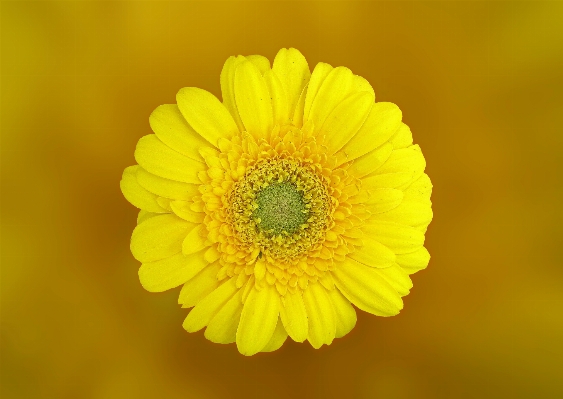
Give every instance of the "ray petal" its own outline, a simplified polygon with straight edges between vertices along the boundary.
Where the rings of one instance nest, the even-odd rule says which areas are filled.
[[[181,252],[182,242],[187,234],[195,225],[185,221],[172,214],[163,214],[146,220],[137,226],[134,230],[131,239],[131,251],[134,257],[141,262],[151,262],[169,257]]]
[[[393,264],[392,266],[384,269],[377,269],[378,274],[382,277],[397,291],[399,295],[404,296],[409,294],[410,290],[413,286],[412,282],[407,272],[402,269],[398,264]]]
[[[364,245],[357,249],[347,256],[367,266],[377,268],[383,268],[390,267],[395,261],[395,253],[384,245],[369,235],[365,235],[362,239]]]
[[[401,254],[397,255],[396,261],[408,274],[412,274],[426,268],[428,264],[430,259],[430,255],[428,251],[425,247],[422,247],[417,250],[413,252]]]
[[[286,90],[280,79],[273,70],[270,70],[265,73],[264,78],[268,88],[272,102],[273,116],[274,123],[277,124],[282,125],[287,123],[290,115],[289,110]]]
[[[285,329],[281,320],[282,319],[278,319],[275,330],[270,340],[266,345],[260,352],[272,352],[278,350],[283,344],[287,340],[288,334]]]
[[[236,341],[239,352],[246,356],[250,356],[259,352],[268,344],[274,332],[278,320],[279,310],[279,295],[274,286],[267,285],[259,291],[255,288],[251,289],[245,302],[236,336]]]
[[[376,102],[365,122],[354,137],[338,152],[342,153],[341,162],[348,162],[372,151],[386,142],[396,132],[399,127],[401,122],[402,114],[399,108],[395,104],[386,102]]]
[[[372,107],[373,107],[375,98],[371,92],[357,92],[347,97],[333,109],[324,122],[319,132],[327,137],[326,143],[329,154],[333,154],[340,149],[357,133],[369,114]]]
[[[136,173],[137,180],[142,187],[151,192],[161,197],[178,200],[191,200],[194,196],[199,194],[198,187],[196,184],[191,184],[174,180],[167,179],[148,172],[140,166]]]
[[[364,265],[350,258],[346,258],[346,260],[338,265],[333,272],[335,283],[338,288],[347,299],[360,309],[378,316],[392,316],[398,314],[403,307],[403,302],[397,291],[378,274],[376,269]]]
[[[184,321],[183,328],[189,332],[195,332],[200,330],[209,324],[212,319],[235,294],[238,290],[236,287],[236,278],[231,278],[225,282],[201,300],[190,312]]]
[[[178,303],[182,305],[182,307],[187,308],[195,306],[198,302],[218,287],[220,283],[216,277],[221,267],[219,261],[206,266],[197,274],[186,282],[183,286],[179,294]]]
[[[334,68],[330,65],[326,63],[319,62],[315,67],[309,81],[304,101],[304,105],[303,120],[305,122],[309,120],[312,105],[318,93],[318,92],[324,81],[329,74]]]
[[[391,222],[370,220],[361,228],[366,234],[390,249],[396,254],[400,254],[413,252],[423,246],[425,237],[423,233],[412,227],[397,223]]]
[[[153,131],[159,139],[172,149],[194,160],[202,162],[198,150],[199,148],[209,146],[209,143],[198,134],[186,121],[176,104],[166,104],[158,107],[152,112],[149,118],[150,125]]]
[[[293,115],[302,92],[310,79],[311,75],[306,59],[297,49],[291,48],[288,49],[284,48],[277,53],[273,63],[272,70],[279,78],[284,87],[287,94],[288,110],[288,116]]]
[[[292,339],[297,342],[302,342],[307,339],[308,329],[308,322],[307,315],[303,301],[302,294],[298,292],[292,293],[288,291],[281,299],[280,313],[281,319],[285,328]]]
[[[142,285],[148,292],[162,292],[183,284],[197,274],[208,264],[203,257],[203,253],[196,253],[189,256],[184,256],[181,252],[168,258],[152,262],[143,263],[139,270],[139,278]]]
[[[176,99],[180,110],[182,114],[191,127],[202,137],[212,145],[216,147],[220,138],[229,138],[238,132],[238,128],[227,108],[212,94],[205,90],[194,87],[187,87],[181,89],[177,94]]]
[[[336,316],[336,329],[335,338],[341,338],[350,332],[355,326],[357,319],[356,311],[355,310],[348,299],[341,293],[339,289],[335,289],[328,291]]]
[[[252,63],[248,61],[244,61],[236,68],[234,84],[235,98],[238,111],[246,130],[256,139],[266,136],[273,128],[273,114],[272,103],[266,82],[257,67]]]
[[[139,139],[135,152],[135,159],[143,169],[153,174],[167,179],[174,180],[186,183],[200,183],[198,176],[198,172],[204,170],[205,166],[202,162],[196,161],[181,154],[167,146],[161,141],[154,134],[150,134]]]
[[[121,190],[125,198],[132,204],[138,208],[153,213],[165,213],[166,211],[157,202],[157,195],[150,192],[140,185],[137,179],[137,170],[140,168],[137,164],[126,168],[123,173],[120,185]]]
[[[234,87],[234,81],[236,68],[247,59],[243,56],[240,55],[236,57],[234,56],[229,57],[223,67],[220,76],[220,81],[223,103],[231,115],[237,126],[240,132],[244,131],[244,126],[241,119],[236,105]]]
[[[307,313],[309,326],[308,339],[312,346],[316,349],[320,348],[323,344],[330,345],[335,337],[336,331],[336,317],[331,300],[325,288],[319,283],[309,283],[308,287],[303,293],[303,299]]]
[[[206,338],[212,342],[223,344],[227,344],[235,342],[237,330],[243,306],[242,301],[242,290],[239,289],[213,317],[208,324],[204,334]]]

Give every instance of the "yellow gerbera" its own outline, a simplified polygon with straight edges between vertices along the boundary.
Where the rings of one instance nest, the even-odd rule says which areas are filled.
[[[206,328],[204,337],[216,343],[235,343],[244,356],[279,349],[288,336],[299,343],[308,340],[315,349],[349,333],[357,321],[354,307],[379,316],[397,315],[412,285],[409,275],[428,266],[429,254],[423,246],[426,229],[432,218],[430,197],[432,184],[424,172],[425,160],[418,145],[413,145],[409,127],[401,122],[402,112],[392,103],[376,102],[372,86],[363,78],[352,73],[348,68],[319,63],[311,75],[307,62],[298,49],[280,49],[272,64],[263,56],[229,57],[220,75],[223,103],[206,90],[190,87],[179,90],[176,105],[160,105],[148,119],[154,133],[140,138],[135,151],[136,165],[125,169],[121,183],[123,195],[141,210],[131,240],[132,255],[142,263],[138,273],[143,287],[155,293],[183,285],[178,302],[191,310],[182,326],[190,333]]]

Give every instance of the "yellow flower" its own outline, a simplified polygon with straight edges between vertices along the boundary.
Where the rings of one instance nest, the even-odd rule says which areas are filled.
[[[393,103],[377,102],[369,82],[345,68],[319,63],[311,74],[304,57],[297,49],[280,49],[271,68],[269,60],[261,56],[229,57],[220,75],[223,103],[206,90],[190,87],[179,90],[176,104],[158,106],[149,119],[154,134],[140,138],[134,155],[138,165],[126,168],[120,185],[125,198],[141,210],[131,240],[131,253],[142,264],[139,270],[140,283],[150,292],[159,292],[183,285],[178,302],[191,310],[182,326],[190,333],[205,328],[205,338],[217,343],[234,343],[245,356],[279,349],[288,336],[299,343],[308,340],[315,349],[349,333],[356,323],[355,307],[378,316],[397,315],[412,285],[409,275],[428,266],[429,254],[423,246],[426,229],[432,218],[430,197],[432,184],[424,172],[425,160],[418,145],[413,145],[409,127],[401,122],[402,112]]]

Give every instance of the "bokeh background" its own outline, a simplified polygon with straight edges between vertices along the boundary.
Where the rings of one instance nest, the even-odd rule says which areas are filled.
[[[563,2],[195,2],[1,1],[1,398],[383,398],[563,398],[563,258],[562,254],[563,192]],[[177,306],[178,289],[156,295],[144,291],[137,280],[138,263],[129,253],[129,239],[138,212],[122,197],[118,185],[123,168],[134,163],[133,152],[138,138],[149,133],[148,116],[157,105],[174,102],[176,91],[185,86],[202,87],[220,96],[219,73],[229,55],[263,54],[272,60],[280,47],[296,47],[307,57],[311,70],[318,61],[347,66],[373,83],[378,100],[398,103],[427,159],[427,171],[433,182],[434,218],[425,241],[433,257],[427,269],[413,276],[414,286],[400,315],[381,319],[360,312],[356,328],[346,337],[318,350],[288,341],[280,351],[244,358],[234,347],[209,343],[201,333],[187,334],[180,325],[187,312]]]

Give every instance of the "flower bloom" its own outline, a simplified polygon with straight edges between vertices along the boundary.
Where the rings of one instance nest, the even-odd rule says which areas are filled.
[[[272,64],[263,56],[230,57],[223,66],[220,79],[223,103],[206,90],[190,87],[179,90],[176,104],[159,106],[148,119],[154,133],[140,138],[135,151],[137,165],[126,168],[121,181],[122,194],[141,211],[131,238],[131,254],[142,263],[138,273],[142,286],[150,292],[160,292],[182,285],[178,303],[191,310],[182,326],[190,333],[205,328],[205,338],[217,343],[235,343],[243,355],[278,350],[288,337],[298,342],[308,340],[315,349],[349,333],[356,323],[355,307],[380,317],[398,314],[412,285],[409,275],[426,267],[430,257],[423,245],[425,231],[432,218],[430,197],[432,185],[425,171],[425,160],[397,106],[387,102],[375,102],[374,90],[365,79],[352,73],[348,68],[319,63],[311,73],[304,57],[297,49],[280,49]]]

